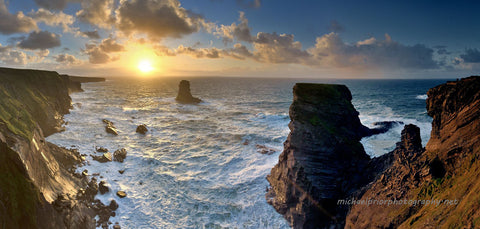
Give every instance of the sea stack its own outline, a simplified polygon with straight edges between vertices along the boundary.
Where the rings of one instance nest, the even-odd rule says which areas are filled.
[[[192,96],[190,89],[190,82],[186,80],[182,80],[179,85],[179,89],[178,94],[176,98],[176,101],[183,104],[197,104],[201,102],[202,102],[202,100],[198,98]]]
[[[284,151],[280,154],[278,163],[271,171],[267,178],[271,186],[266,195],[268,203],[286,218],[293,228],[325,228],[331,225],[342,224],[347,209],[343,209],[337,205],[337,200],[347,197],[368,181],[362,172],[370,160],[360,141],[368,128],[361,124],[357,112],[351,103],[352,97],[348,88],[343,85],[313,84],[298,83],[294,86],[293,91],[294,99],[289,111],[291,120],[289,127],[291,131],[284,145]]]

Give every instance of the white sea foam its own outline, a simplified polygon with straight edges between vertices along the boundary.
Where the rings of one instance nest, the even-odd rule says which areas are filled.
[[[427,94],[421,94],[423,95],[418,95],[415,97],[416,99],[425,100],[429,97],[428,96]]]

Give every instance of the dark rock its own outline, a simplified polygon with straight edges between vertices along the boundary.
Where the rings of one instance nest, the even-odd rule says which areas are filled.
[[[121,229],[120,225],[118,225],[118,221],[113,227],[113,229]]]
[[[100,181],[98,189],[101,194],[105,194],[105,193],[109,192],[109,190],[108,183],[105,181]]]
[[[103,147],[97,147],[96,150],[97,152],[101,152],[104,153],[108,152],[108,149]]]
[[[88,177],[88,170],[85,169],[82,173],[82,176],[86,177],[87,175]]]
[[[250,141],[246,140],[241,144],[246,145],[250,144],[249,143],[249,142]]]
[[[324,228],[342,221],[349,210],[337,205],[337,200],[347,197],[368,182],[362,173],[369,161],[369,157],[365,152],[360,142],[366,128],[360,122],[357,112],[351,102],[352,98],[347,86],[341,85],[313,84],[296,84],[293,89],[294,99],[289,111],[291,120],[289,127],[291,131],[284,145],[284,151],[280,154],[278,163],[267,177],[271,187],[266,195],[267,202],[286,218],[294,228]]]
[[[86,189],[85,192],[85,198],[88,200],[92,201],[97,193],[98,193],[98,188],[99,188],[97,183],[97,179],[93,177],[88,184]]]
[[[272,148],[262,145],[257,144],[257,146],[256,144],[257,152],[258,152],[262,154],[270,155],[276,152],[276,150]]]
[[[118,172],[121,174],[122,174],[126,171],[124,170],[119,170]]]
[[[110,152],[106,152],[108,153],[105,153],[101,156],[91,155],[92,159],[97,161],[103,163],[112,161],[112,156]]]
[[[117,191],[116,195],[117,193],[117,197],[118,196],[121,198],[123,198],[127,196],[127,194],[123,191]]]
[[[111,200],[110,205],[109,203],[109,207],[112,211],[116,211],[114,210],[118,209],[119,205],[118,204],[115,200]]]
[[[114,127],[114,123],[108,120],[104,119],[101,121],[106,124],[105,128],[106,132],[114,135],[118,135],[118,132],[115,126]]]
[[[142,124],[138,126],[137,125],[136,132],[142,134],[146,134],[146,133],[148,130],[145,124]]]
[[[125,159],[127,155],[127,153],[126,149],[122,148],[123,149],[117,150],[114,152],[114,160],[119,162],[123,162]]]
[[[198,98],[192,96],[190,89],[190,82],[186,80],[182,80],[179,85],[179,89],[178,94],[176,98],[176,101],[180,103],[187,104],[197,104],[201,102],[202,102],[202,100]]]

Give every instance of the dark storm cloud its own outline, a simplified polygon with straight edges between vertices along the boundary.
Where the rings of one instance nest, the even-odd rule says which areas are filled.
[[[56,34],[48,32],[49,31],[35,31],[31,33],[27,36],[28,37],[22,39],[18,44],[18,47],[25,49],[31,49],[29,50],[40,49],[47,49],[57,47],[61,45],[60,36]]]
[[[480,52],[478,49],[474,48],[472,49],[466,49],[464,54],[462,54],[461,53],[460,58],[462,58],[465,63],[480,63]]]

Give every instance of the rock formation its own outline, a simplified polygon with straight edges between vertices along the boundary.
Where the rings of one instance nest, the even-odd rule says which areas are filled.
[[[127,155],[127,153],[126,149],[122,148],[123,149],[117,150],[114,152],[114,161],[123,162],[125,159]]]
[[[471,77],[455,82],[450,82],[428,90],[427,112],[433,118],[431,138],[424,149],[421,144],[420,129],[413,125],[406,125],[402,131],[401,140],[392,152],[373,159],[365,158],[361,150],[348,149],[347,145],[356,145],[359,138],[358,134],[344,135],[350,130],[367,135],[373,131],[359,127],[352,117],[343,124],[336,122],[338,114],[351,116],[355,116],[347,106],[341,107],[349,97],[330,96],[329,98],[318,96],[319,92],[299,93],[301,86],[297,85],[294,89],[294,101],[290,109],[291,122],[289,126],[291,132],[285,144],[285,151],[280,155],[279,162],[267,178],[272,186],[267,194],[267,199],[280,213],[284,215],[294,228],[473,228],[480,227],[480,182],[477,178],[480,174],[480,92],[480,77]],[[330,201],[354,199],[358,202],[379,201],[390,201],[397,204],[363,204],[349,205]],[[318,86],[322,91],[338,95],[339,89],[333,90]],[[426,200],[443,200],[442,204],[425,204]],[[424,204],[401,203],[410,200],[418,201],[424,200]],[[341,150],[347,148],[340,156],[335,155],[338,146]],[[340,173],[347,167],[350,173]],[[336,104],[336,108],[324,104]],[[354,174],[360,174],[361,178],[355,178]],[[341,141],[347,135],[349,140]],[[326,99],[331,102],[319,102]]]
[[[341,224],[346,213],[342,206],[337,207],[337,200],[348,196],[367,182],[362,172],[369,162],[369,157],[365,152],[360,141],[368,128],[361,124],[357,112],[351,103],[352,98],[350,92],[345,85],[310,84],[296,84],[293,89],[294,99],[289,111],[291,120],[289,127],[291,131],[284,145],[285,149],[279,157],[279,161],[267,177],[271,187],[266,195],[268,202],[280,213],[285,217],[294,228],[307,228],[326,227],[330,225]]]
[[[198,98],[192,96],[190,89],[190,82],[186,80],[182,80],[179,84],[179,90],[176,99],[177,102],[185,104],[197,104],[201,102],[202,102],[202,100]]]

